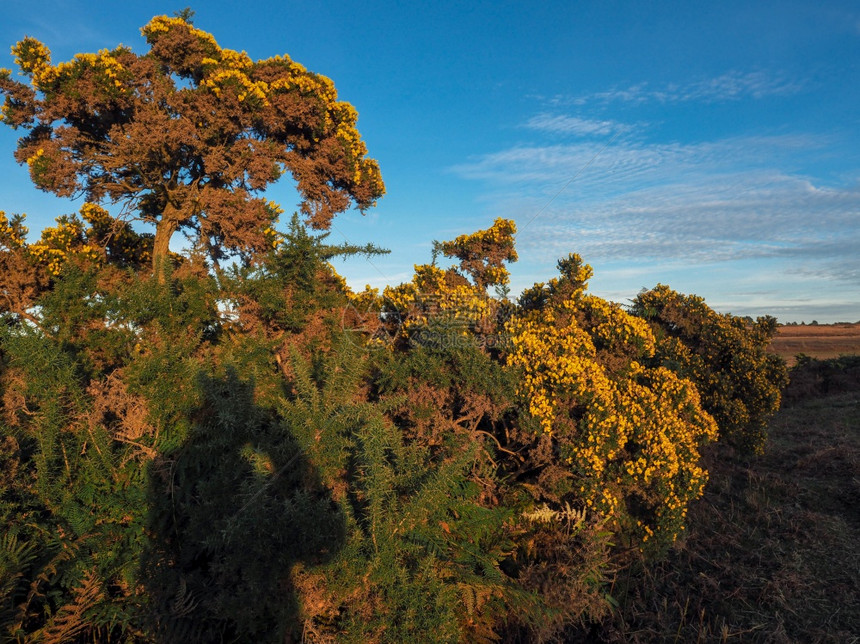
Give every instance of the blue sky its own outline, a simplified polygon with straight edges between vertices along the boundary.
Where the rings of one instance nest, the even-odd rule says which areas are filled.
[[[487,227],[499,215],[517,221],[520,261],[511,267],[513,292],[554,276],[557,258],[576,251],[595,269],[592,292],[620,303],[659,283],[703,296],[716,310],[742,315],[774,315],[781,321],[859,321],[860,312],[860,6],[855,2],[536,2],[247,2],[210,1],[196,6],[195,25],[214,34],[220,45],[260,58],[283,53],[334,80],[341,98],[355,104],[370,154],[380,162],[388,193],[368,214],[346,213],[335,220],[331,240],[371,241],[393,250],[389,256],[336,264],[353,286],[394,284],[410,279],[413,264],[429,262],[431,242]],[[47,43],[56,61],[121,43],[146,51],[138,30],[154,15],[171,14],[185,5],[140,1],[120,8],[116,2],[5,2],[0,23],[0,67],[13,68],[9,47],[26,34]],[[33,232],[80,205],[39,193],[12,158],[17,133],[0,128],[0,210],[26,213]],[[268,191],[290,213],[298,199],[287,183]]]

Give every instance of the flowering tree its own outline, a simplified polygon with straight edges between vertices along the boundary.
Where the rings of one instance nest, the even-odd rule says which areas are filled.
[[[40,41],[27,37],[12,47],[16,62],[31,84],[15,81],[8,70],[0,70],[0,93],[6,97],[0,114],[4,123],[27,132],[19,141],[15,159],[28,165],[35,186],[63,197],[85,194],[89,201],[118,203],[156,227],[152,257],[154,266],[167,255],[173,234],[182,228],[215,259],[225,252],[260,250],[272,242],[271,225],[279,209],[258,195],[266,186],[289,171],[302,198],[301,209],[313,227],[327,228],[333,216],[353,205],[363,210],[385,193],[377,163],[371,159],[356,127],[357,113],[349,103],[339,101],[332,80],[307,70],[284,55],[255,62],[245,53],[219,47],[212,35],[194,27],[186,15],[154,17],[142,30],[151,50],[142,56],[123,46],[93,54],[78,54],[69,62],[52,65],[50,52]]]

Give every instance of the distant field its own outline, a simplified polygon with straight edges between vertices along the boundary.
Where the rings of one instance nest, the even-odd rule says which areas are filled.
[[[786,359],[789,364],[793,364],[795,356],[801,353],[819,359],[827,359],[847,355],[860,355],[860,324],[834,324],[830,325],[812,325],[780,326],[777,334],[770,346],[770,350]]]

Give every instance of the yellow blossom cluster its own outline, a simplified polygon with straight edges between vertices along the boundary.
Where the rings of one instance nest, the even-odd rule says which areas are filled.
[[[243,102],[250,97],[256,98],[264,105],[268,104],[267,94],[268,86],[264,81],[252,81],[242,70],[231,68],[219,69],[203,79],[200,84],[204,87],[210,88],[216,95],[220,95],[223,88],[228,85],[233,84],[240,88],[238,94],[238,101]]]
[[[26,237],[28,230],[22,223],[24,217],[16,217],[8,218],[4,211],[0,211],[0,248],[4,248],[10,250],[21,248],[26,245]]]
[[[284,235],[276,230],[275,227],[280,216],[284,211],[278,203],[272,200],[267,200],[265,204],[265,209],[268,215],[269,223],[262,231],[263,235],[270,246],[274,249],[278,248],[284,241]]]
[[[586,395],[590,392],[592,396],[601,400],[611,393],[607,388],[609,384],[595,361],[596,350],[590,336],[576,324],[565,328],[556,324],[554,311],[535,311],[513,317],[506,325],[506,331],[510,334],[514,350],[507,357],[508,365],[521,367],[523,371],[520,390],[528,402],[530,413],[539,420],[544,433],[552,433],[559,410],[559,396],[562,391],[568,390],[575,395]],[[557,356],[557,360],[549,361],[551,355]],[[541,361],[535,361],[534,357],[541,357]]]
[[[11,98],[7,97],[0,105],[0,122],[11,122],[12,104]],[[9,71],[0,67],[0,77],[1,77]]]
[[[369,311],[374,311],[377,304],[380,298],[380,292],[378,288],[371,287],[368,283],[363,290],[358,292],[348,291],[350,304],[357,312],[362,313]]]
[[[398,341],[448,347],[479,346],[485,349],[501,347],[505,342],[501,321],[512,304],[506,300],[499,300],[489,297],[485,289],[488,284],[505,284],[508,280],[508,273],[502,262],[517,260],[512,241],[517,228],[512,220],[496,219],[491,228],[467,235],[462,235],[450,242],[434,243],[434,263],[415,266],[412,281],[393,287],[385,287],[381,297],[367,290],[353,305],[356,310],[377,310],[388,337]],[[441,252],[447,256],[461,259],[459,268],[441,268],[435,264],[435,258]],[[354,121],[355,113],[350,108],[342,117],[349,122]]]
[[[239,52],[225,48],[223,49],[219,48],[220,60],[209,58],[203,58],[203,65],[209,63],[227,68],[243,71],[250,70],[253,66],[253,61],[245,51]]]
[[[664,544],[674,540],[682,527],[688,503],[700,496],[707,474],[698,466],[700,445],[717,437],[715,420],[702,409],[695,385],[664,368],[646,368],[643,364],[654,355],[655,339],[649,326],[614,304],[584,293],[585,282],[590,275],[590,267],[570,265],[571,275],[552,281],[547,292],[542,284],[535,288],[540,292],[566,293],[564,297],[550,297],[542,306],[522,311],[506,323],[512,346],[506,362],[519,372],[519,393],[544,434],[550,434],[572,474],[577,502],[641,536],[643,543],[658,536],[657,542]],[[565,292],[564,283],[573,287]]]
[[[445,242],[445,246],[460,248],[477,248],[482,248],[501,246],[510,246],[506,261],[516,261],[518,257],[513,247],[513,237],[516,232],[516,226],[513,220],[501,218],[496,218],[490,228],[459,236],[450,242]]]
[[[240,52],[220,47],[212,35],[194,27],[180,17],[157,16],[141,29],[142,34],[151,42],[160,35],[168,33],[173,29],[183,29],[196,39],[206,53],[201,62],[203,76],[199,84],[220,96],[224,88],[231,85],[238,89],[237,96],[241,103],[252,98],[264,105],[268,105],[271,94],[281,91],[297,91],[303,94],[316,96],[326,107],[336,104],[337,96],[334,84],[329,78],[310,72],[303,66],[292,61],[287,56],[278,56],[263,60],[256,64],[244,51]],[[269,83],[254,77],[257,65],[263,65],[275,64],[287,73]]]
[[[137,234],[128,223],[114,218],[102,207],[93,203],[86,203],[80,208],[79,215],[61,216],[56,219],[56,226],[44,228],[39,240],[31,244],[26,243],[27,228],[23,224],[24,216],[8,217],[0,210],[0,249],[13,250],[22,249],[36,265],[40,265],[50,276],[58,276],[68,260],[102,263],[109,260],[124,266],[147,265],[151,260],[152,235]]]
[[[178,27],[185,28],[203,44],[208,45],[215,49],[219,48],[214,37],[209,33],[194,27],[184,19],[180,17],[171,17],[164,15],[153,17],[148,24],[141,28],[141,34],[149,40],[154,36],[160,33],[165,33],[169,32],[171,28]]]
[[[655,350],[655,338],[651,329],[646,321],[642,319],[629,314],[616,304],[592,295],[584,295],[580,303],[580,309],[587,315],[588,323],[597,346],[606,347],[617,353],[622,353],[639,357],[653,357]]]
[[[95,203],[87,202],[80,208],[80,213],[84,220],[91,224],[93,231],[100,230],[109,230],[113,223],[116,221],[107,210]],[[88,235],[92,235],[88,230]]]
[[[43,265],[49,274],[55,276],[59,275],[66,261],[73,258],[98,261],[104,257],[102,249],[88,243],[82,223],[78,218],[62,216],[56,219],[57,226],[44,228],[40,240],[30,245],[28,250],[32,258],[38,263]]]
[[[22,72],[35,77],[43,72],[45,69],[50,67],[51,59],[51,55],[49,49],[42,43],[36,39],[31,37],[26,37],[14,45],[11,49],[11,53]]]
[[[107,210],[94,203],[87,202],[80,209],[81,218],[90,225],[84,232],[88,245],[94,248],[109,248],[112,257],[124,264],[148,264],[151,260],[151,245],[145,236],[138,235],[127,222],[121,221],[111,216]]]
[[[295,90],[305,95],[314,95],[326,105],[334,104],[337,100],[337,93],[333,81],[325,76],[310,72],[302,65],[289,60],[284,57],[274,57],[261,62],[266,63],[276,60],[285,63],[288,71],[288,77],[277,79],[268,86],[272,92],[280,90],[288,91]]]
[[[269,82],[254,78],[255,64],[247,53],[220,47],[211,34],[195,28],[181,18],[159,16],[154,18],[140,31],[150,40],[175,28],[185,29],[199,41],[208,54],[201,59],[202,77],[199,84],[219,96],[228,85],[238,88],[237,97],[241,103],[252,98],[263,105],[269,105],[270,94],[282,91],[297,91],[303,94],[316,96],[326,107],[355,110],[346,103],[337,103],[337,94],[333,82],[327,77],[311,73],[303,66],[284,56],[279,56],[260,61],[260,65],[277,64],[287,74]],[[356,133],[345,127],[343,134],[361,140]],[[328,117],[327,125],[340,123],[340,119]],[[366,154],[364,149],[358,156]]]
[[[460,235],[452,241],[444,242],[437,245],[437,250],[447,256],[459,259],[461,270],[472,278],[476,285],[481,288],[488,286],[501,286],[509,283],[509,272],[503,263],[517,261],[518,257],[514,245],[514,237],[516,233],[516,223],[512,220],[497,217],[490,228],[469,234]]]
[[[34,154],[27,158],[26,162],[28,166],[32,168],[44,155],[44,149],[39,148]]]
[[[330,110],[331,118],[336,126],[335,135],[344,147],[349,158],[355,165],[353,180],[357,183],[361,181],[361,164],[355,162],[363,158],[367,153],[367,149],[356,127],[358,113],[351,104],[342,101],[333,103]]]
[[[68,78],[78,77],[87,70],[91,71],[101,87],[111,91],[115,91],[123,88],[126,71],[117,58],[129,49],[121,47],[111,51],[102,48],[97,54],[87,53],[76,54],[71,61],[51,65],[51,55],[47,47],[36,39],[28,37],[18,42],[11,50],[21,70],[30,76],[33,87],[42,91],[49,91]]]
[[[271,227],[267,227],[263,230],[263,234],[268,242],[272,248],[277,248],[283,241],[283,236],[277,231]]]
[[[399,320],[399,336],[407,338],[432,327],[435,332],[453,336],[467,337],[494,329],[493,317],[496,303],[487,297],[486,293],[471,284],[453,270],[444,270],[434,265],[415,265],[413,281],[394,287],[386,287],[383,293],[384,306],[388,311],[397,312]]]

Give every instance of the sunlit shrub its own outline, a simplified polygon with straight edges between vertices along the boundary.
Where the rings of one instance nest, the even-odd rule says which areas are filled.
[[[770,316],[760,317],[753,324],[740,317],[714,312],[699,296],[679,294],[663,284],[640,293],[632,303],[631,313],[649,323],[657,339],[655,360],[680,376],[693,381],[700,392],[703,406],[717,421],[721,438],[748,453],[762,453],[767,439],[767,423],[780,406],[782,388],[787,384],[787,367],[782,359],[766,351],[776,331],[776,319]]]
[[[698,466],[700,445],[717,437],[714,421],[701,407],[695,384],[662,367],[647,367],[654,354],[655,340],[648,326],[619,307],[585,292],[591,269],[576,254],[558,263],[562,276],[528,290],[521,300],[522,308],[507,325],[513,347],[506,362],[520,374],[519,395],[529,414],[536,422],[535,465],[558,471],[552,479],[545,479],[541,493],[547,498],[576,504],[608,520],[613,529],[644,548],[662,548],[674,541],[682,528],[688,504],[701,495],[707,474]]]

